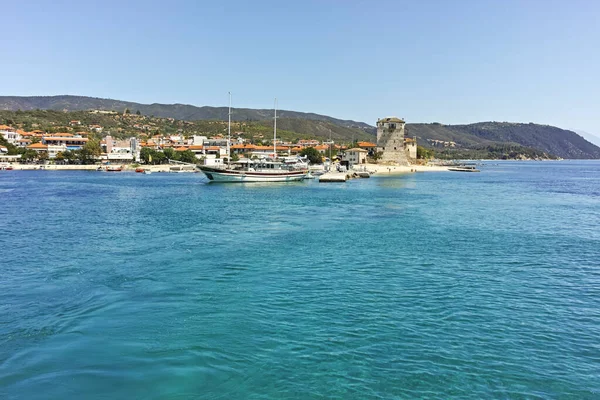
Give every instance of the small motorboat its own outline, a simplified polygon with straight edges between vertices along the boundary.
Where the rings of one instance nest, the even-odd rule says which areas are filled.
[[[144,173],[145,171],[145,169],[139,167],[135,169],[135,172],[138,173]]]
[[[480,170],[476,169],[475,166],[471,166],[466,165],[462,166],[457,166],[448,168],[449,171],[460,172],[480,172]]]

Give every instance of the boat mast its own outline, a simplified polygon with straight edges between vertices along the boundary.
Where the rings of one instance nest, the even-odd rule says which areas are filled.
[[[228,131],[227,150],[228,164],[230,164],[230,157],[231,159],[230,151],[231,131],[231,92],[228,92],[229,96],[229,102],[228,121]]]
[[[274,148],[274,158],[277,158],[276,147],[276,132],[277,126],[276,122],[277,118],[277,98],[275,98],[274,105],[274,138],[273,142]]]

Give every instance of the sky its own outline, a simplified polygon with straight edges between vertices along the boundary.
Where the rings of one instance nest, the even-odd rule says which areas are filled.
[[[1,1],[3,32],[0,36],[0,94],[17,96],[73,94],[148,103],[178,103],[215,106],[226,106],[230,90],[234,107],[272,108],[275,96],[281,109],[318,113],[375,124],[378,117],[397,116],[412,122],[468,123],[482,121],[534,122],[600,134],[600,1],[505,0],[339,1],[330,0],[274,1],[60,1]]]

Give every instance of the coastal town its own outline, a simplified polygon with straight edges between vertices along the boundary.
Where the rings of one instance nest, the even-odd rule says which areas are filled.
[[[387,172],[417,165],[417,140],[405,135],[405,120],[394,117],[383,118],[377,121],[377,143],[361,140],[348,143],[337,143],[333,140],[299,139],[295,141],[275,138],[269,140],[253,137],[240,130],[235,130],[229,134],[211,134],[204,132],[183,132],[147,134],[154,127],[144,124],[144,117],[127,111],[120,115],[113,111],[89,110],[89,114],[109,114],[133,121],[132,127],[141,131],[126,138],[122,132],[111,133],[111,128],[97,124],[85,124],[80,120],[72,120],[64,126],[53,126],[52,131],[40,129],[27,130],[15,125],[0,125],[0,132],[4,145],[0,144],[0,163],[4,169],[91,169],[95,166],[120,165],[123,169],[154,165],[154,171],[166,170],[163,165],[197,164],[219,168],[229,162],[241,159],[259,160],[311,155],[311,164],[337,164],[348,170],[368,167],[373,171],[384,168]]]

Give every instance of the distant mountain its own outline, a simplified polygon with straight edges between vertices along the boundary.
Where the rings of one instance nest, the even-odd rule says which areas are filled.
[[[123,112],[126,108],[135,113],[138,109],[144,115],[192,121],[193,120],[228,120],[228,107],[223,107],[197,106],[181,104],[146,104],[124,101],[83,96],[61,95],[59,96],[0,96],[0,110],[21,111],[40,109],[42,110],[77,111],[97,109]],[[374,127],[366,123],[349,120],[343,120],[323,115],[285,110],[278,110],[278,116],[282,118],[300,119],[326,122],[349,128],[357,128],[369,132],[374,132]],[[236,121],[256,121],[273,119],[273,109],[259,109],[233,108],[232,113],[232,119]]]
[[[446,125],[438,123],[426,124],[416,123],[407,125],[407,136],[417,136],[419,145],[440,149],[447,153],[456,149],[457,154],[465,154],[465,150],[487,151],[494,154],[504,146],[520,146],[563,158],[580,159],[600,159],[600,148],[574,132],[546,125],[500,122],[482,122],[465,125]],[[223,132],[223,127],[209,121],[227,121],[227,107],[199,107],[181,104],[143,104],[117,100],[65,95],[63,96],[34,96],[30,97],[0,96],[0,110],[50,110],[79,112],[92,109],[122,111],[128,109],[133,113],[139,110],[143,115],[189,121],[195,121],[194,129],[208,133]],[[332,139],[338,143],[359,140],[376,141],[375,128],[367,123],[340,119],[318,114],[281,110],[278,114],[278,127],[283,137],[291,139],[312,137],[323,140]],[[238,128],[268,137],[268,132],[272,123],[273,109],[256,109],[234,108],[232,118],[241,124]],[[54,114],[40,117],[40,122],[67,118]],[[109,119],[103,122],[115,128],[119,124]],[[76,119],[90,119],[82,115]],[[452,141],[455,147],[449,146]],[[96,120],[101,117],[93,116]]]
[[[435,144],[434,140],[449,142],[455,142],[457,148],[478,149],[487,146],[502,144],[509,144],[518,145],[539,150],[549,154],[568,159],[600,159],[600,147],[589,142],[574,132],[547,125],[500,122],[482,122],[465,125],[445,125],[437,123],[429,124],[407,124],[407,136],[417,136],[419,144],[428,147],[439,147],[445,144]]]

